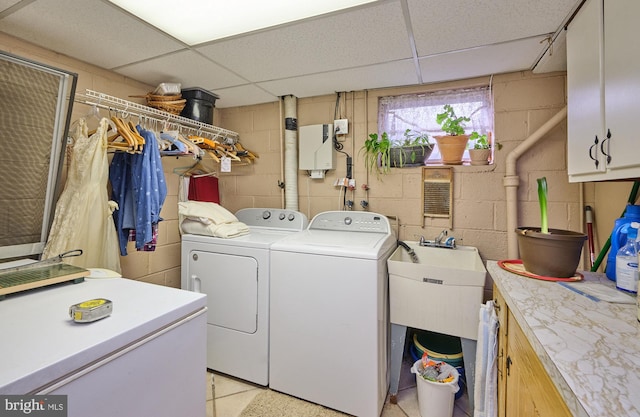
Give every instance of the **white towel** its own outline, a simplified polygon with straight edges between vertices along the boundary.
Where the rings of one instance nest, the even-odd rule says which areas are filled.
[[[486,304],[481,306],[479,314],[478,338],[477,343],[475,376],[474,399],[475,403],[474,410],[474,417],[497,417],[497,342],[498,320],[493,301],[488,301]]]
[[[241,222],[230,212],[218,204],[209,202],[189,201],[178,203],[179,209],[179,221],[181,233],[203,235],[224,238],[231,238],[248,234],[250,230],[247,225]]]
[[[179,209],[179,213],[181,216],[193,218],[205,218],[209,219],[216,224],[223,224],[227,223],[238,222],[238,219],[228,210],[218,204],[210,202],[192,201],[178,202]]]

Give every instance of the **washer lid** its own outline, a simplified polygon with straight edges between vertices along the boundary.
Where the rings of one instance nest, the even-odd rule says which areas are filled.
[[[395,248],[395,239],[392,234],[385,233],[355,232],[320,230],[306,230],[291,235],[273,244],[270,250],[277,251],[303,253],[369,259],[376,259]]]

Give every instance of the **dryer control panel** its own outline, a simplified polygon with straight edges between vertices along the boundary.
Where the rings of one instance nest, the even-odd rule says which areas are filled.
[[[369,212],[337,211],[329,211],[318,214],[314,217],[309,225],[309,230],[355,231],[356,232],[389,233],[391,229],[389,221],[387,217],[380,214]]]
[[[250,227],[259,227],[297,231],[304,230],[308,224],[308,219],[305,214],[294,210],[279,209],[273,208],[246,208],[238,210],[235,214],[239,221]]]

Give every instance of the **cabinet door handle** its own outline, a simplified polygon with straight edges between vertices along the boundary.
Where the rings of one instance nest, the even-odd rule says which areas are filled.
[[[606,137],[602,142],[600,148],[601,151],[603,155],[605,155],[607,159],[607,164],[610,164],[612,159],[612,157],[606,152],[605,151],[605,143],[606,143],[610,140],[612,135],[611,134],[610,130],[608,128],[607,132]]]
[[[593,145],[590,146],[589,151],[589,155],[590,159],[594,161],[595,166],[597,169],[599,165],[599,161],[596,156],[593,155],[594,147],[597,152],[597,146],[599,142],[598,136],[596,134]]]
[[[510,356],[507,356],[506,362],[506,366],[507,376],[510,376],[510,367],[512,363]]]

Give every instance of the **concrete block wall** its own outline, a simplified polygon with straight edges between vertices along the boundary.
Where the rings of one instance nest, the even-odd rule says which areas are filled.
[[[507,256],[506,243],[506,208],[503,182],[506,155],[566,104],[566,73],[534,74],[527,71],[493,76],[492,81],[495,99],[495,138],[504,147],[495,153],[496,163],[489,167],[454,167],[454,189],[453,228],[449,231],[464,244],[478,247],[483,259],[503,260]],[[359,150],[368,134],[377,131],[377,99],[381,96],[463,87],[489,83],[489,77],[438,84],[343,93],[338,118],[349,119],[349,134],[340,138],[346,152],[354,158],[354,176],[358,187],[346,197],[355,201],[354,209],[361,210],[360,200],[368,200],[370,210],[397,217],[393,223],[402,240],[416,240],[418,236],[435,237],[441,230],[449,228],[449,220],[427,218],[422,226],[422,168],[393,169],[390,174],[380,178],[367,173]],[[562,122],[541,140],[539,145],[521,157],[518,164],[519,186],[519,225],[539,225],[536,178],[545,175],[549,182],[551,227],[581,230],[583,204],[590,204],[595,210],[600,246],[604,243],[613,221],[621,212],[631,187],[626,184],[569,184],[566,172],[566,122]],[[232,173],[220,173],[221,204],[232,212],[245,207],[284,207],[283,191],[277,183],[284,180],[282,170],[283,115],[279,102],[215,110],[214,124],[240,133],[242,145],[261,156],[253,165],[233,165]],[[169,192],[162,214],[159,242],[156,252],[138,252],[130,245],[129,256],[120,258],[125,277],[176,287],[180,285],[180,239],[177,216],[178,169],[194,163],[188,158],[162,158]],[[130,96],[144,94],[154,88],[87,63],[52,52],[0,33],[0,48],[10,53],[79,73],[78,92],[88,88],[134,101]],[[345,156],[338,153],[336,169],[329,172],[325,180],[310,179],[301,171],[298,176],[299,209],[310,217],[322,211],[338,209],[341,205],[340,191],[332,183],[346,174]],[[330,123],[334,120],[336,95],[298,99],[298,125]],[[86,113],[88,106],[75,105],[74,119]],[[219,165],[205,160],[203,164],[217,170]],[[364,183],[370,187],[368,192],[360,188]]]
[[[397,217],[398,233],[400,240],[416,240],[421,236],[432,238],[445,228],[464,244],[478,247],[483,259],[505,260],[507,253],[507,234],[514,232],[506,230],[506,204],[503,183],[506,155],[566,105],[566,73],[535,74],[527,71],[483,78],[431,85],[344,93],[339,118],[349,118],[349,134],[341,140],[347,153],[354,157],[354,177],[357,183],[356,191],[347,193],[347,198],[354,200],[354,210],[362,210],[358,202],[367,199],[370,211]],[[369,133],[377,132],[377,103],[380,96],[466,87],[490,83],[493,87],[495,102],[495,139],[503,145],[502,150],[495,152],[495,164],[488,167],[454,166],[453,195],[453,228],[449,227],[449,220],[427,218],[422,225],[422,168],[393,168],[390,174],[379,177],[366,172],[360,149]],[[582,231],[582,204],[594,204],[594,185],[569,184],[566,170],[566,122],[562,122],[548,133],[535,148],[521,157],[518,163],[519,187],[519,224],[536,226],[540,224],[536,179],[545,175],[549,183],[550,227]],[[244,146],[267,153],[270,167],[261,167],[263,160],[258,160],[254,166],[243,167],[229,174],[222,175],[223,190],[222,203],[232,210],[252,204],[257,208],[263,202],[279,203],[280,190],[276,181],[282,178],[279,169],[281,124],[276,121],[266,122],[280,116],[278,103],[273,104],[220,110],[222,126],[239,131]],[[329,171],[324,180],[310,179],[304,171],[298,174],[299,210],[311,217],[322,211],[339,209],[342,202],[338,188],[333,185],[335,180],[346,175],[345,155],[338,153],[336,169]],[[336,95],[298,99],[298,126],[333,122]],[[243,188],[238,185],[248,182],[245,176],[250,176],[251,187]],[[369,185],[368,193],[361,188],[362,183]],[[258,189],[261,195],[254,195]]]

